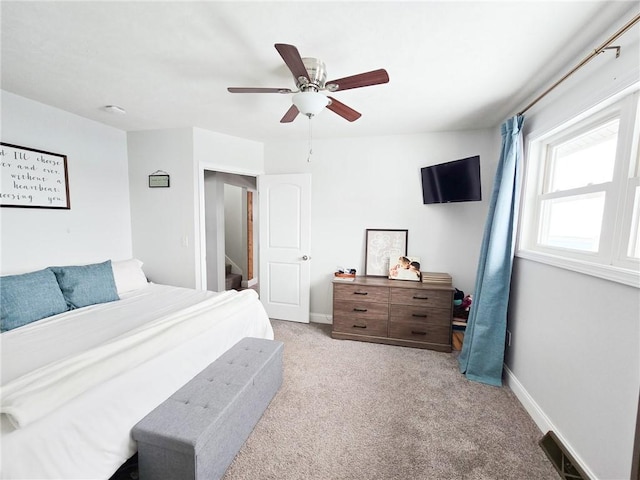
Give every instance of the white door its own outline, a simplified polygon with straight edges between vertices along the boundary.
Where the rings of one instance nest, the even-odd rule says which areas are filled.
[[[258,177],[259,213],[259,287],[261,300],[270,318],[309,323],[310,271],[310,242],[311,174],[286,174],[284,175],[267,175]]]

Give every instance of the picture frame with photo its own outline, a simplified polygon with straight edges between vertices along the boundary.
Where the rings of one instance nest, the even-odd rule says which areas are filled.
[[[422,281],[422,277],[420,261],[420,257],[401,256],[396,259],[390,259],[390,265],[388,278],[393,280]]]

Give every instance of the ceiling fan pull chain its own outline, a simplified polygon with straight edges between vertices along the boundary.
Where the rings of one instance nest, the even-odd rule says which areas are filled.
[[[312,127],[311,116],[309,116],[309,135],[308,139],[309,143],[309,150],[308,155],[307,162],[311,162],[312,150]]]

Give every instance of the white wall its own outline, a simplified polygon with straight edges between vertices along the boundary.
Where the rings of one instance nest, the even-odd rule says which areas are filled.
[[[225,226],[225,255],[240,269],[243,274],[246,270],[247,259],[246,220],[246,202],[246,192],[240,187],[228,184],[224,184],[224,196],[225,210],[224,214]],[[246,280],[246,276],[242,279]]]
[[[609,479],[629,479],[640,381],[640,294],[635,288],[516,257],[512,285],[508,326],[512,334],[512,344],[507,349],[505,361],[510,371],[509,384],[543,431],[554,430],[592,478]],[[551,129],[625,88],[639,78],[640,40],[637,27],[615,43],[623,46],[621,58],[616,59],[613,51],[600,55],[526,114],[525,139]],[[609,35],[628,19],[626,18],[607,31]],[[606,36],[601,34],[592,44],[599,44]]]
[[[1,91],[2,142],[67,155],[71,210],[27,208],[0,208],[1,239],[0,270],[3,274],[20,273],[53,265],[82,264],[130,258],[132,254],[128,183],[126,136],[122,131],[10,93]]]
[[[145,263],[145,271],[152,281],[172,285],[201,289],[207,282],[206,254],[205,185],[204,170],[258,175],[263,172],[262,144],[197,128],[180,128],[165,130],[128,132],[128,140],[133,248],[134,254]],[[171,188],[148,188],[148,176],[157,170],[167,171],[171,177]]]
[[[258,175],[264,173],[263,147],[262,143],[235,137],[199,128],[193,128],[194,146],[194,161],[211,170],[232,173],[252,175]]]
[[[514,270],[508,329],[512,332],[512,345],[507,350],[506,363],[514,378],[509,378],[509,383],[543,432],[554,430],[593,479],[629,479],[638,395],[640,354],[639,302],[636,288],[517,258]]]
[[[193,154],[193,133],[191,128],[165,130],[128,132],[128,144],[133,250],[135,256],[143,261],[146,274],[153,282],[192,288],[196,286],[197,275],[195,258],[199,239],[195,228],[196,182]],[[170,174],[170,188],[148,188],[148,176],[159,169]]]
[[[209,291],[222,291],[226,289],[225,280],[225,233],[224,183],[219,172],[205,171],[204,176],[204,198],[205,207],[204,211],[206,264],[206,286]]]
[[[314,139],[311,163],[306,161],[308,146],[306,138],[296,142],[265,144],[265,168],[268,174],[310,172],[312,176],[311,319],[318,322],[330,321],[332,309],[332,275],[338,266],[352,266],[364,275],[365,234],[366,228],[391,229],[408,229],[408,253],[421,258],[422,269],[427,271],[450,272],[455,286],[470,293],[474,286],[478,255],[500,146],[500,133],[496,130],[463,131],[416,135],[324,140]],[[420,167],[480,154],[483,201],[452,204],[423,205]],[[314,130],[322,130],[319,124]]]
[[[204,181],[209,172],[218,172],[217,177],[222,184],[230,184],[255,190],[255,177],[264,173],[264,152],[262,143],[243,139],[198,128],[194,128],[194,160],[198,170],[199,199],[198,212],[198,223],[207,227],[199,230],[201,237],[200,242],[203,247],[196,261],[199,265],[201,270],[200,286],[207,285],[208,290],[223,289],[224,283],[224,271],[220,272],[218,265],[224,265],[224,236],[211,230],[214,223],[221,224],[224,220],[224,209],[215,213],[215,222],[212,215],[212,208],[217,208],[210,204],[208,198],[221,198],[214,195],[209,195],[209,190],[217,180],[213,179]],[[212,288],[207,278],[215,278],[217,287]],[[213,252],[219,248],[223,250]]]

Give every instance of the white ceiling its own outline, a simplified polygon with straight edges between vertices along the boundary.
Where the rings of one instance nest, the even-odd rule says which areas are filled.
[[[274,47],[275,43],[295,44],[303,57],[318,57],[326,63],[329,80],[385,67],[389,74],[390,83],[335,93],[334,97],[363,114],[352,124],[327,109],[313,119],[313,135],[317,138],[398,134],[493,127],[518,111],[537,93],[591,51],[636,12],[637,1],[532,1],[292,2],[215,2],[103,2],[99,1],[51,2],[15,2],[1,1],[1,89],[125,130],[143,130],[194,126],[259,141],[307,138],[309,121],[301,115],[291,124],[278,123],[291,104],[291,94],[228,94],[226,86],[295,88],[293,78]],[[102,107],[113,103],[126,109],[127,115],[109,114]]]

